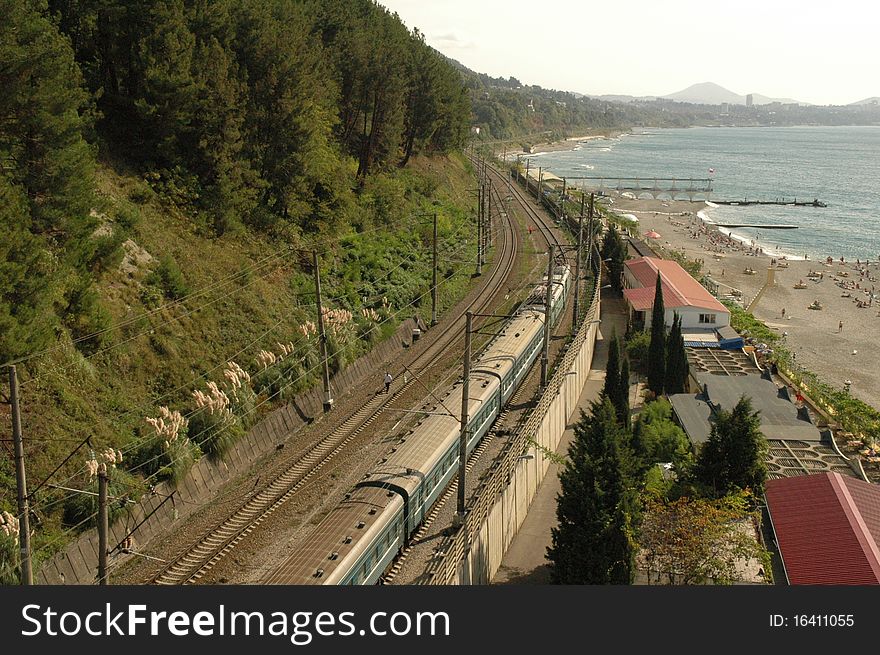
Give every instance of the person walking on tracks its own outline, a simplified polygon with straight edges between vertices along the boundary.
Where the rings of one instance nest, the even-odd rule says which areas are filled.
[[[391,383],[393,379],[392,375],[388,372],[386,371],[384,378],[385,391],[386,395],[389,391]]]

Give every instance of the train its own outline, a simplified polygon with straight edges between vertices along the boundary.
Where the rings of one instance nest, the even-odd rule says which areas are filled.
[[[263,584],[332,585],[364,585],[377,583],[422,522],[434,503],[457,473],[459,457],[461,388],[464,380],[458,380],[424,415],[324,518],[292,556],[265,577]],[[542,350],[547,276],[542,280],[474,360],[469,375],[469,387],[467,455],[477,447]],[[550,323],[555,326],[562,314],[572,283],[572,273],[567,265],[553,267],[551,284]]]

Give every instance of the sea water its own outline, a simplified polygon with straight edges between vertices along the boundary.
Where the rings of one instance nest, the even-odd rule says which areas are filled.
[[[707,207],[702,214],[712,222],[798,225],[797,229],[781,230],[738,228],[732,230],[734,236],[792,256],[820,259],[826,256],[877,260],[880,256],[880,126],[802,127],[703,127],[679,129],[640,129],[617,138],[586,141],[577,150],[536,154],[532,166],[541,166],[559,177],[596,176],[639,177],[647,187],[656,178],[713,178],[711,200],[748,200],[824,201],[828,207],[759,205]],[[616,180],[606,180],[606,186],[616,186]],[[596,185],[596,180],[582,183]]]

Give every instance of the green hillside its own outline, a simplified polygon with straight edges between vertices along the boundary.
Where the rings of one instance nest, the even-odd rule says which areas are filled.
[[[78,531],[94,525],[94,498],[41,484],[70,453],[49,484],[87,490],[96,487],[86,462],[113,462],[111,495],[135,498],[157,480],[179,477],[196,456],[221,457],[231,441],[282,400],[319,380],[311,251],[319,250],[334,371],[392,332],[398,320],[430,310],[431,214],[438,213],[443,266],[441,297],[447,305],[467,287],[472,259],[471,172],[460,151],[469,130],[469,103],[458,72],[392,15],[368,0],[298,1],[218,0],[0,0],[0,78],[4,92],[0,97],[0,364],[16,362],[20,379],[27,464],[32,497],[35,560],[46,559]],[[0,458],[0,510],[16,512],[11,447]],[[13,536],[0,531],[0,578],[13,583],[16,545]],[[171,436],[145,421],[178,412],[189,421]],[[211,383],[227,396],[229,407],[209,412],[194,391],[212,398]],[[230,380],[231,361],[251,377],[243,389]],[[11,436],[10,407],[0,404],[4,438]],[[0,393],[8,400],[5,371]]]

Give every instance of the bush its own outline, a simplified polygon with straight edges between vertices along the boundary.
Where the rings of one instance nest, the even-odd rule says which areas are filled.
[[[174,258],[169,255],[161,255],[158,266],[147,276],[145,282],[158,287],[162,290],[166,298],[173,300],[178,300],[189,294],[189,289],[185,281],[182,273]]]
[[[108,234],[93,238],[91,243],[92,251],[88,268],[94,272],[100,272],[109,270],[118,266],[122,260],[123,256],[122,244],[125,239],[124,233],[117,227]]]
[[[67,307],[64,312],[64,324],[70,331],[71,337],[76,343],[76,348],[86,356],[92,355],[103,347],[109,339],[108,331],[112,319],[109,313],[100,303],[97,292],[89,280],[79,280],[66,294]]]
[[[627,354],[630,360],[641,364],[646,363],[650,344],[650,334],[645,331],[640,331],[631,335],[626,341],[625,345]]]
[[[241,423],[235,415],[230,412],[219,411],[212,414],[207,409],[203,409],[190,416],[188,433],[197,446],[214,461],[219,461],[244,433]]]

